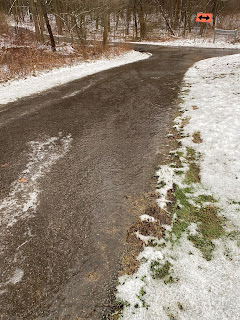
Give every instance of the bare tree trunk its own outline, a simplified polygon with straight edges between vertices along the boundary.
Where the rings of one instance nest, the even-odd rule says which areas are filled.
[[[192,0],[188,0],[187,14],[188,28],[189,33],[191,33],[191,25],[192,9]]]
[[[131,10],[128,5],[126,15],[126,35],[129,35],[129,28],[131,20]]]
[[[173,30],[168,20],[168,18],[167,18],[165,13],[164,12],[162,5],[159,3],[159,5],[160,11],[165,21],[167,29],[168,29],[173,36],[175,35]]]
[[[56,23],[58,31],[58,34],[62,35],[63,23],[62,19],[60,18],[61,6],[61,2],[57,0],[54,0],[53,4],[54,8],[54,12],[56,15],[55,14]]]
[[[38,5],[37,9],[38,9],[39,22],[40,34],[41,41],[44,42],[44,30],[45,32],[44,25],[44,19],[42,9],[40,4],[38,1],[37,5]]]
[[[39,26],[37,13],[35,4],[34,0],[30,0],[31,12],[32,10],[34,25],[35,27],[36,39],[39,41],[41,37],[40,36],[40,31]]]
[[[141,40],[145,38],[146,34],[146,24],[144,15],[144,11],[143,7],[142,0],[138,0],[139,8],[139,15],[140,31],[140,38]]]
[[[47,29],[49,34],[52,50],[54,53],[56,50],[56,46],[54,37],[52,31],[51,25],[50,25],[47,13],[46,7],[44,1],[45,0],[39,0],[40,2],[40,3],[42,10],[43,14]]]
[[[99,17],[97,15],[96,20],[96,30],[100,29],[99,28]]]
[[[175,11],[175,15],[174,19],[173,28],[176,29],[179,24],[179,20],[180,4],[180,0],[176,0]]]
[[[106,47],[108,40],[108,20],[105,14],[102,19],[103,29],[104,27],[103,32],[103,47]]]
[[[134,0],[133,8],[134,20],[135,37],[136,40],[138,37],[138,29],[137,14],[136,1]]]
[[[216,23],[216,18],[218,14],[218,10],[220,1],[218,0],[214,0],[212,8],[213,18],[213,27],[215,27]]]
[[[184,24],[183,35],[185,38],[186,33],[187,23],[187,13],[185,9],[184,14]]]

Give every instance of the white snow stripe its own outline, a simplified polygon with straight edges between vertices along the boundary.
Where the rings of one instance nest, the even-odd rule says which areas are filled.
[[[10,227],[16,223],[19,219],[23,219],[30,216],[35,213],[38,202],[38,196],[41,190],[40,189],[39,179],[50,170],[51,166],[59,159],[63,157],[69,149],[72,139],[70,135],[63,137],[60,133],[58,137],[47,138],[41,141],[33,141],[29,142],[30,151],[28,163],[25,170],[17,177],[15,182],[12,183],[10,192],[8,196],[0,202],[0,226]],[[18,182],[18,180],[23,178],[25,178],[27,182]]]
[[[145,59],[149,58],[152,55],[150,54],[131,51],[122,55],[115,57],[109,59],[105,58],[99,60],[93,61],[84,62],[73,66],[56,69],[52,70],[48,72],[39,72],[37,76],[38,77],[30,76],[25,79],[21,80],[13,80],[6,83],[0,85],[0,105],[3,105],[21,98],[34,94],[39,93],[56,86],[61,85],[74,80],[106,70]]]

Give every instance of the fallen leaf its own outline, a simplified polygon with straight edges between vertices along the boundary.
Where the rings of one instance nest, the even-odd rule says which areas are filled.
[[[20,182],[26,182],[28,180],[24,178],[21,179],[17,181]]]
[[[1,167],[4,168],[8,166],[8,163],[4,163],[6,164],[2,164]]]

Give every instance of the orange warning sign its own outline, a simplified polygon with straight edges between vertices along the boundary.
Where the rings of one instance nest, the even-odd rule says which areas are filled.
[[[207,23],[205,22],[210,23],[212,20],[213,14],[211,13],[197,13],[196,22],[203,22]]]

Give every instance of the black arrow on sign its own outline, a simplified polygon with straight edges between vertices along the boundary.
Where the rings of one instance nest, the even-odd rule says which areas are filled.
[[[208,15],[205,17],[201,15],[200,17],[199,15],[199,18],[200,20],[205,19],[206,21],[210,19],[210,17]]]

